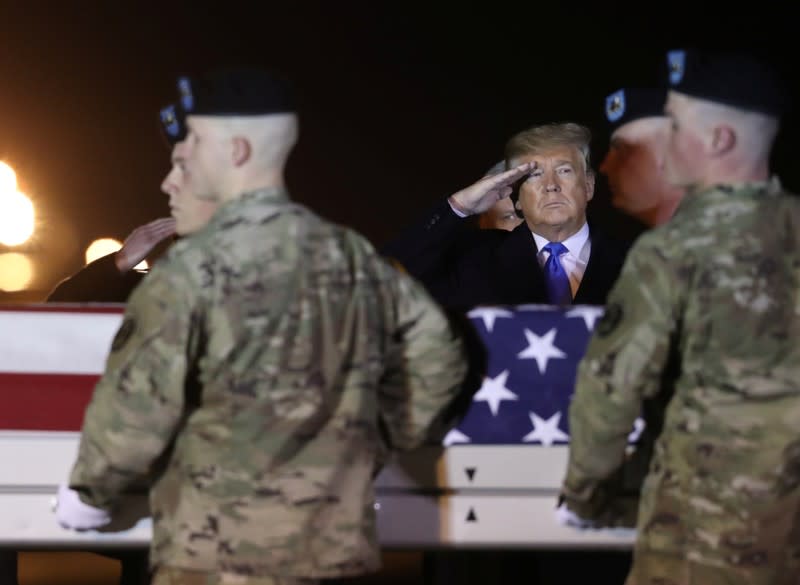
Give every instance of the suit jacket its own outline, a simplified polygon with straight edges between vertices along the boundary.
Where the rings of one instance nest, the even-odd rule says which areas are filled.
[[[48,296],[45,302],[67,302],[86,303],[90,302],[107,303],[125,303],[129,295],[146,274],[135,270],[121,274],[115,263],[115,254],[111,253],[88,264],[76,273],[60,282]]]
[[[468,221],[456,215],[445,199],[420,221],[383,248],[383,253],[399,262],[412,275],[421,280],[435,298],[446,307],[466,311],[478,305],[549,304],[544,275],[537,259],[538,250],[529,228],[524,222],[513,231],[473,229]],[[590,224],[591,254],[573,304],[604,305],[609,291],[619,275],[628,247],[606,236]]]

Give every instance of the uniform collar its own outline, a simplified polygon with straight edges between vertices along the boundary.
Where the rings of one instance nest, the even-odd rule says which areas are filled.
[[[705,188],[688,191],[679,204],[674,215],[685,213],[688,210],[699,208],[719,201],[723,201],[733,195],[747,197],[765,197],[779,195],[783,190],[780,178],[774,175],[767,180],[733,184],[718,184]]]

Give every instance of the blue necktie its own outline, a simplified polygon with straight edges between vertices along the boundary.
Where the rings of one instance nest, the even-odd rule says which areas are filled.
[[[549,256],[543,267],[550,301],[552,304],[561,305],[566,305],[571,304],[572,300],[571,290],[569,278],[559,259],[559,256],[568,252],[567,248],[562,243],[556,242],[551,242],[544,246],[543,250],[549,252]]]

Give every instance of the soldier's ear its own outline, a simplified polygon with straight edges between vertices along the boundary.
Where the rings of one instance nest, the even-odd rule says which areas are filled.
[[[710,147],[710,152],[712,156],[718,156],[726,154],[735,147],[737,139],[735,129],[728,125],[722,124],[714,127],[711,132]]]
[[[252,157],[252,148],[249,140],[243,136],[232,136],[232,160],[234,167],[239,167],[246,163]]]

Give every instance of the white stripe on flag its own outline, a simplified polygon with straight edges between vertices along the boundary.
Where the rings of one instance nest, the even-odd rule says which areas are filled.
[[[116,313],[22,311],[0,311],[0,373],[24,373],[45,374],[56,373],[79,374],[99,374],[103,372],[112,339],[121,323],[122,314]]]

